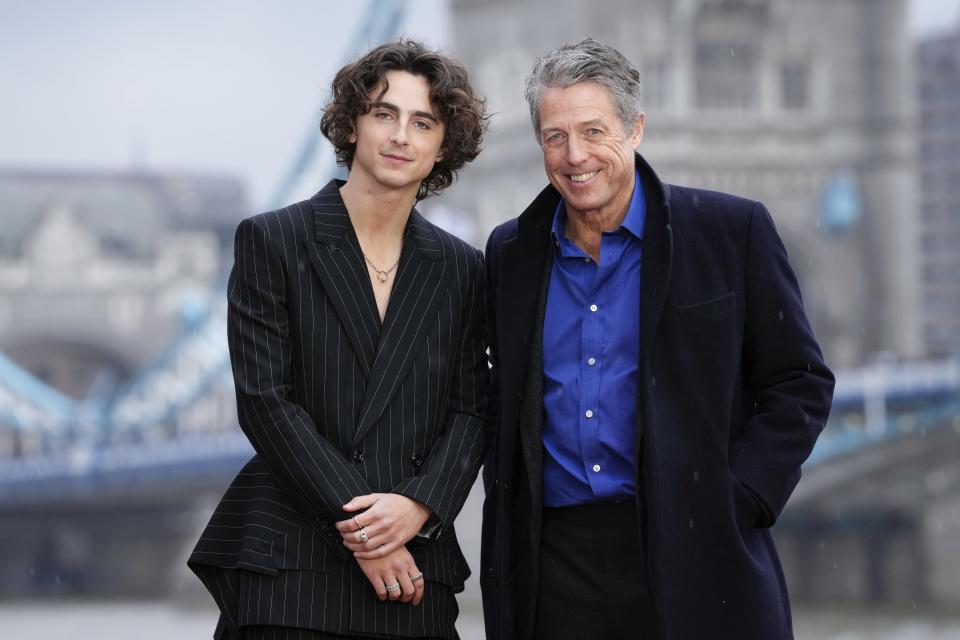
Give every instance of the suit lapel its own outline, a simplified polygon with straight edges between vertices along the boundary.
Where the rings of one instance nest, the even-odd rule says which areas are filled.
[[[339,193],[340,182],[333,180],[311,199],[314,215],[315,240],[306,242],[310,260],[314,270],[321,281],[325,292],[340,319],[340,323],[349,339],[363,372],[368,378],[374,361],[380,332],[379,317],[369,278],[356,235],[350,222],[348,213]]]
[[[391,295],[376,349],[375,358],[362,401],[354,439],[356,445],[382,414],[420,351],[426,347],[426,340],[437,319],[437,308],[444,296],[448,271],[441,244],[435,230],[414,210],[410,217],[397,270],[397,276]]]

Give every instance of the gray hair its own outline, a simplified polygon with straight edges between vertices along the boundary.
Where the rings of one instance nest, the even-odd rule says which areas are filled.
[[[539,58],[525,81],[525,96],[528,104],[536,138],[540,141],[539,99],[543,89],[553,87],[565,88],[583,82],[594,82],[603,86],[609,91],[614,107],[627,132],[632,130],[634,123],[641,113],[641,88],[639,72],[621,53],[607,45],[589,37],[575,44],[567,44]]]

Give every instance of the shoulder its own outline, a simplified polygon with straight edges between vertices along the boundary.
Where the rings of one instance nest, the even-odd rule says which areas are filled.
[[[769,220],[769,215],[764,205],[758,201],[739,196],[721,192],[675,185],[669,185],[670,220],[675,232],[696,231],[695,235],[708,237],[747,234],[757,219]]]
[[[486,244],[488,257],[492,254],[498,254],[504,243],[516,237],[518,229],[518,218],[513,218],[499,225],[493,229]]]
[[[478,268],[482,262],[482,254],[480,250],[458,237],[418,215],[416,233],[426,229],[436,241],[442,258],[445,262],[468,266],[471,269]]]
[[[265,236],[275,247],[298,245],[304,240],[311,238],[313,233],[312,210],[311,202],[307,200],[274,210],[265,212],[247,218],[238,223],[237,234],[238,242],[242,233],[251,233]]]
[[[739,218],[748,219],[756,206],[762,206],[758,201],[731,194],[721,192],[675,185],[669,185],[671,215],[676,216],[702,218],[716,218],[722,221],[732,222]]]

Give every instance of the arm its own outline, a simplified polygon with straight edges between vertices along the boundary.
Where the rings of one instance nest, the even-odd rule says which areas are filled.
[[[278,481],[311,519],[318,522],[321,535],[333,552],[346,562],[349,557],[333,524],[343,516],[342,506],[354,496],[370,493],[361,475],[328,440],[320,436],[310,417],[303,408],[289,399],[292,343],[288,316],[285,267],[272,241],[269,223],[252,217],[240,223],[235,238],[235,263],[228,283],[228,339],[235,383],[240,426],[256,450],[265,460]]]
[[[365,546],[359,539],[356,524],[352,519],[343,520],[337,525],[348,548],[357,552],[357,558],[375,558],[390,552],[411,540],[430,517],[443,526],[450,524],[463,506],[477,473],[486,445],[486,407],[490,368],[487,364],[483,298],[484,276],[481,259],[477,256],[472,267],[464,302],[459,339],[450,358],[453,369],[444,428],[425,458],[420,474],[403,479],[389,494],[372,494],[356,498],[344,507],[350,514],[366,508],[357,518],[371,539]]]
[[[789,265],[786,252],[767,210],[757,202],[751,214],[746,247],[746,316],[742,366],[746,399],[754,398],[754,407],[730,450],[731,468],[735,476],[757,501],[762,513],[758,526],[772,526],[799,480],[803,461],[809,456],[828,416],[834,381],[833,375],[825,364],[804,312],[798,283]]]
[[[465,502],[477,474],[486,447],[488,426],[486,406],[489,388],[489,367],[487,357],[487,339],[484,318],[484,272],[482,259],[477,251],[466,295],[459,342],[451,355],[454,367],[444,429],[426,457],[420,474],[405,479],[394,488],[394,492],[408,497],[427,506],[443,526],[451,524]]]

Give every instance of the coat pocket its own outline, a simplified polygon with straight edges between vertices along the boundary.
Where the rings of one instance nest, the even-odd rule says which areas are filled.
[[[745,535],[756,529],[762,515],[760,509],[750,491],[731,472],[730,476],[734,513],[738,528],[742,535]]]
[[[273,575],[279,574],[273,555],[274,540],[248,536],[242,540],[240,550],[237,556],[236,567],[251,571]]]
[[[680,318],[685,324],[697,327],[708,325],[731,315],[736,311],[736,300],[735,295],[732,291],[719,297],[705,301],[677,307]]]

